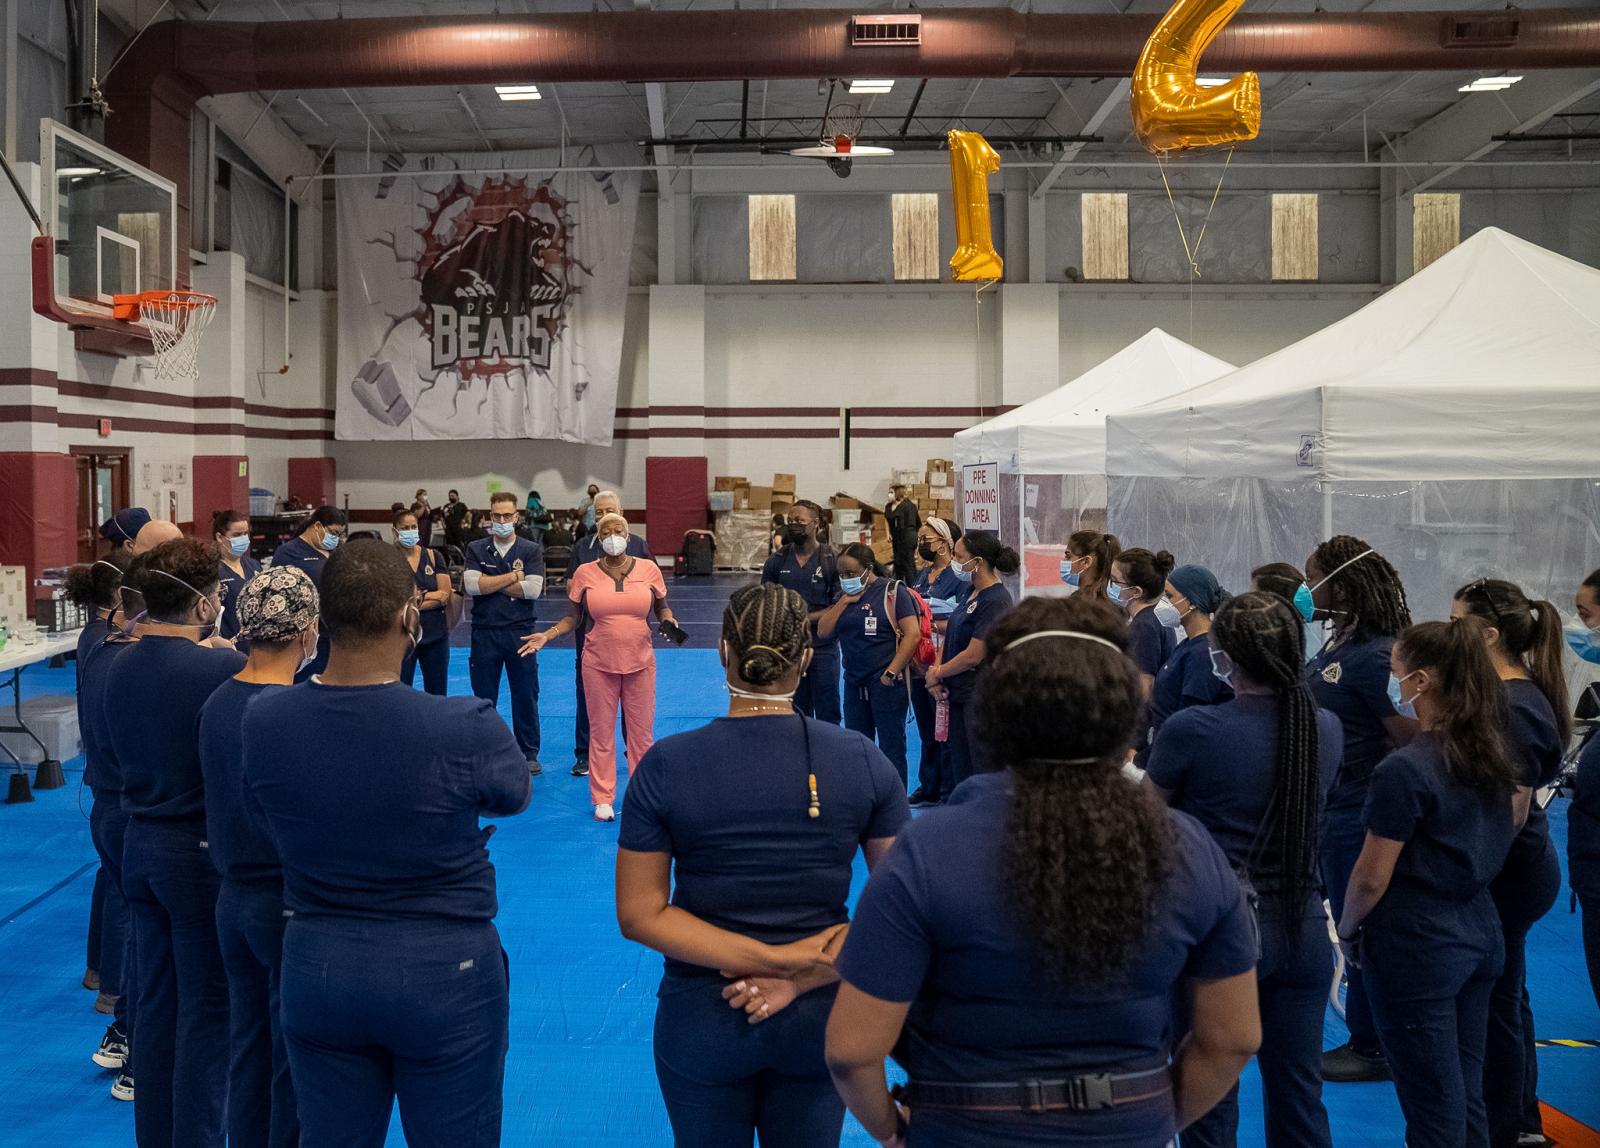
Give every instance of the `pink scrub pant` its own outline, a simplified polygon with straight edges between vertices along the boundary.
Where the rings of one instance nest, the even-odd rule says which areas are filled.
[[[626,750],[630,774],[653,744],[653,720],[655,700],[656,666],[654,660],[642,670],[628,674],[611,673],[596,669],[587,658],[582,670],[590,723],[589,782],[592,805],[613,804],[615,795],[616,769],[616,729],[619,704],[624,712],[627,732]]]

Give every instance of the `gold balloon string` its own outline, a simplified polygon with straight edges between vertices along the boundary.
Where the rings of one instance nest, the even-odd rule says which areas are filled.
[[[980,411],[988,405],[984,402],[982,378],[983,353],[981,311],[981,296],[983,292],[995,286],[1000,280],[991,279],[984,282],[976,288],[974,293],[975,313],[975,395]]]
[[[1158,155],[1158,167],[1172,210],[1176,226],[1190,266],[1191,278],[1201,277],[1198,261],[1199,252],[1212,214],[1217,203],[1235,149],[1230,147],[1199,232],[1193,246],[1189,243],[1173,193],[1167,178],[1165,154]]]

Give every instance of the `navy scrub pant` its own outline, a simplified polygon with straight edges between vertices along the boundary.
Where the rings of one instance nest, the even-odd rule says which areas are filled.
[[[841,723],[840,682],[840,659],[838,645],[833,644],[813,648],[812,657],[807,673],[799,683],[793,702],[796,711],[805,716],[836,725]]]
[[[1578,887],[1577,895],[1581,908],[1582,922],[1581,931],[1589,979],[1596,1004],[1600,1007],[1600,888]]]
[[[919,733],[920,749],[917,790],[931,800],[938,800],[941,792],[941,769],[946,747],[936,739],[936,704],[920,675],[913,674],[910,689],[910,702]]]
[[[1335,922],[1342,918],[1348,884],[1365,839],[1360,802],[1352,805],[1329,808],[1324,815],[1320,857],[1321,871]],[[1365,972],[1361,969],[1347,967],[1346,1022],[1354,1048],[1363,1055],[1378,1056],[1381,1048],[1365,983]]]
[[[949,715],[948,732],[940,778],[942,788],[939,795],[941,800],[948,800],[955,788],[972,775],[978,767],[973,739],[975,735],[970,726],[969,701],[959,701],[952,697],[948,703]]]
[[[281,1006],[300,1119],[302,1148],[381,1148],[386,1139],[393,1105],[398,1100],[405,1141],[412,1148],[493,1148],[500,1143],[509,1004],[507,963],[497,931],[489,921],[367,920],[291,917],[284,936]]]
[[[131,818],[125,835],[124,886],[132,915],[138,975],[133,1055],[138,1066],[135,1111],[136,1140],[141,1148],[221,1148],[227,1084],[228,988],[217,935],[216,911],[220,880],[205,842],[203,820],[166,821]]]
[[[91,837],[100,861],[100,873],[105,879],[98,962],[95,966],[100,975],[101,991],[117,998],[114,1013],[115,1025],[126,1037],[133,1035],[130,1015],[135,990],[132,962],[132,926],[130,912],[124,892],[123,855],[128,816],[121,810],[120,793],[95,794],[90,814]]]
[[[448,692],[449,640],[447,634],[420,644],[407,655],[402,665],[402,678],[408,687],[413,686],[416,668],[420,665],[422,670],[424,692],[432,695],[445,696]]]
[[[587,761],[590,745],[590,727],[583,675],[584,636],[580,631],[575,637],[576,699],[575,745],[575,759]],[[626,717],[620,705],[618,710],[622,732],[622,742],[626,743]]]
[[[469,665],[471,685],[475,696],[497,705],[503,672],[509,690],[513,732],[520,748],[530,762],[538,759],[541,741],[537,706],[539,687],[536,655],[524,658],[518,654],[522,632],[533,632],[531,622],[527,631],[517,627],[472,627]]]
[[[106,878],[103,865],[97,868],[92,890],[90,915],[86,943],[85,970],[99,972],[103,939],[103,923],[106,889]],[[101,991],[107,991],[102,983]]]
[[[1388,905],[1394,887],[1363,930],[1363,959],[1371,1007],[1405,1120],[1407,1148],[1489,1148],[1483,1092],[1484,1057],[1494,983],[1503,970],[1504,952],[1496,912],[1487,892],[1466,905],[1445,903]]]
[[[906,684],[885,685],[878,676],[862,684],[845,682],[843,703],[845,728],[876,739],[879,748],[895,767],[904,786],[908,776],[906,752],[906,720],[909,703]]]
[[[1264,897],[1260,915],[1262,955],[1256,968],[1263,1039],[1256,1059],[1262,1077],[1266,1148],[1330,1148],[1332,1142],[1328,1117],[1322,1101],[1321,1061],[1323,1028],[1332,958],[1320,897],[1287,922],[1281,902]],[[1181,1133],[1183,1148],[1235,1148],[1239,1114],[1237,1084],[1217,1106]]]
[[[763,1148],[815,1148],[839,1143],[845,1113],[824,1062],[824,1037],[828,1015],[837,992],[836,986],[814,990],[761,1024],[751,1026],[742,1011],[734,1011],[720,995],[723,982],[686,979],[679,983],[664,982],[658,1001],[654,1033],[656,1071],[677,1148],[750,1148],[754,1134]]]
[[[1520,1134],[1543,1129],[1537,1099],[1538,1072],[1533,1017],[1526,985],[1526,940],[1532,926],[1553,908],[1561,888],[1561,869],[1553,846],[1546,836],[1541,852],[1527,859],[1513,854],[1514,859],[1491,886],[1505,941],[1505,967],[1493,990],[1485,1058],[1484,1091],[1491,1148],[1515,1148]]]
[[[228,984],[230,1043],[229,1053],[228,1148],[292,1148],[300,1142],[294,1090],[280,1021],[280,969],[286,918],[281,885],[257,888],[224,880],[217,904],[217,928]]]

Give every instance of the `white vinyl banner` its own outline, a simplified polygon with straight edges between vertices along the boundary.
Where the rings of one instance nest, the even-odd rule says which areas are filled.
[[[339,280],[336,438],[343,440],[395,440],[528,438],[610,445],[613,431],[632,241],[641,179],[637,172],[476,173],[478,167],[531,168],[560,163],[558,152],[413,156],[383,178],[338,180]],[[638,162],[630,148],[583,149],[577,161],[586,168]],[[367,156],[340,154],[339,174],[366,172]]]

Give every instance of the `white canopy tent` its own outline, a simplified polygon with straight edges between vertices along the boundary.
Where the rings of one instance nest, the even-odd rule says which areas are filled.
[[[1105,431],[1107,415],[1176,396],[1233,370],[1233,366],[1193,347],[1156,327],[1129,345],[1055,391],[955,435],[954,460],[958,466],[997,462],[1000,473],[1002,539],[1025,555],[1021,593],[1060,588],[1057,568],[1068,537],[1078,529],[1105,529]]]
[[[1417,617],[1443,617],[1455,588],[1479,575],[1510,577],[1535,596],[1570,595],[1572,586],[1599,563],[1600,443],[1591,412],[1600,389],[1600,272],[1490,227],[1346,319],[1186,395],[1110,416],[1106,433],[1111,528],[1127,541],[1169,548],[1180,560],[1207,563],[1231,590],[1243,589],[1252,566],[1279,559],[1301,565],[1319,540],[1339,533],[1357,534],[1390,558],[1405,578]]]

